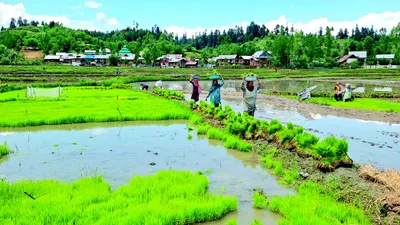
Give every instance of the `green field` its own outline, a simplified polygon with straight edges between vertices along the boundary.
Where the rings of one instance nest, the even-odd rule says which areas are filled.
[[[245,73],[255,73],[264,78],[296,78],[319,77],[345,77],[374,78],[381,79],[390,77],[395,78],[400,78],[400,69],[359,69],[355,70],[343,69],[315,69],[293,70],[279,70],[277,74],[273,69],[237,69],[217,68],[216,70],[228,78],[240,78]],[[40,66],[0,66],[0,75],[11,77],[16,76],[24,76],[35,75],[39,76],[48,75],[69,77],[90,76],[116,76],[115,72],[117,67],[78,67],[55,65],[44,65]],[[119,68],[121,72],[120,76],[156,76],[169,76],[176,79],[181,79],[192,74],[196,74],[205,75],[213,72],[213,69],[193,68],[140,68],[123,67]],[[207,78],[206,75],[202,78]]]
[[[363,98],[357,98],[353,101],[349,102],[337,101],[335,99],[331,98],[326,98],[319,97],[315,98],[311,98],[310,100],[307,100],[307,102],[317,104],[335,107],[344,108],[375,111],[390,112],[400,112],[400,103],[388,100],[379,99]]]
[[[96,88],[88,87],[80,88],[72,87],[63,89],[70,97],[65,97],[53,99],[40,98],[34,99],[26,99],[24,90],[8,92],[0,94],[0,100],[10,100],[0,103],[0,110],[2,113],[0,120],[0,127],[14,127],[61,124],[122,121],[151,120],[182,119],[188,119],[190,115],[190,110],[184,105],[175,101],[171,101],[143,92],[129,90]]]
[[[0,214],[1,224],[78,224],[105,224],[109,225],[132,224],[191,224],[215,220],[221,218],[229,212],[237,210],[238,202],[235,197],[211,195],[206,191],[209,184],[207,177],[189,172],[161,171],[154,176],[142,177],[134,177],[129,184],[119,187],[116,191],[111,191],[111,186],[100,177],[82,179],[70,184],[66,184],[53,180],[31,181],[23,181],[12,184],[0,180],[0,203],[1,207]]]

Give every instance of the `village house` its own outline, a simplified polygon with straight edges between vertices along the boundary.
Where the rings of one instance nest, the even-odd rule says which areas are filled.
[[[119,51],[119,54],[121,58],[122,64],[120,65],[124,66],[128,66],[131,65],[135,63],[135,54],[132,54],[130,50],[125,46]]]
[[[86,55],[95,55],[96,54],[96,50],[85,50],[84,53]]]
[[[108,60],[110,56],[110,54],[106,55],[95,55],[94,58],[94,63],[95,61],[96,65],[101,66],[105,66],[109,64],[109,60]]]
[[[195,61],[197,60],[193,61],[188,61],[185,66],[187,68],[197,68],[199,64],[199,61]]]
[[[395,54],[377,54],[376,57],[377,60],[378,58],[377,62],[379,65],[379,60],[383,60],[384,59],[389,61],[389,65],[391,65],[393,60],[394,60],[395,56]]]
[[[172,67],[177,68],[184,68],[186,64],[189,60],[185,59],[182,54],[166,54],[168,55],[164,55],[158,58],[157,58],[155,62],[156,66],[163,68],[167,68]]]
[[[358,60],[357,56],[356,56],[353,54],[349,54],[342,57],[342,58],[337,61],[337,62],[339,65],[344,64],[350,64],[350,63]]]
[[[60,63],[60,60],[61,56],[59,55],[46,55],[44,58],[45,63]]]
[[[239,59],[238,55],[220,55],[217,59],[217,63],[218,61],[220,65],[228,65],[237,64],[239,60]]]
[[[169,67],[178,68],[184,68],[188,60],[184,58],[171,58],[173,59],[169,60]]]
[[[240,56],[238,62],[240,64],[244,67],[258,67],[259,65],[259,61],[252,56]]]
[[[272,55],[271,56],[271,52],[267,51],[256,51],[252,56],[255,60],[254,62],[256,67],[260,68],[261,64],[265,65],[265,67],[270,67]]]

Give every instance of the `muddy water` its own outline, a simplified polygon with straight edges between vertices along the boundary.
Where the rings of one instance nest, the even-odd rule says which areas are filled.
[[[259,165],[259,158],[255,155],[236,151],[226,150],[220,142],[210,141],[203,137],[199,137],[192,130],[193,140],[187,140],[188,133],[185,122],[157,122],[157,126],[147,122],[94,124],[59,126],[6,130],[0,130],[0,143],[6,142],[16,152],[5,158],[0,165],[0,177],[12,182],[23,179],[57,179],[65,181],[72,181],[86,176],[103,175],[106,181],[110,182],[114,189],[123,184],[128,183],[132,176],[154,174],[158,171],[172,169],[178,170],[203,171],[210,179],[209,190],[214,193],[239,196],[239,212],[230,214],[226,218],[211,224],[225,224],[228,219],[237,218],[239,224],[249,224],[256,218],[260,219],[265,224],[276,224],[280,216],[269,212],[253,209],[251,196],[254,188],[259,188],[270,195],[279,195],[294,194],[293,190],[283,187]],[[156,163],[152,167],[150,163]]]
[[[277,80],[270,79],[262,81],[262,90],[276,90],[280,92],[299,92],[307,88],[314,86],[318,87],[315,91],[324,92],[332,92],[335,81],[310,79],[306,80],[296,79],[279,79]],[[365,92],[374,92],[374,88],[381,88],[390,87],[392,90],[392,92],[400,93],[400,81],[365,80],[357,79],[359,80],[342,80],[343,83],[350,83],[353,88],[360,87],[365,87]],[[187,81],[163,81],[163,85],[165,88],[182,91],[184,90],[186,91],[192,89],[192,85]],[[231,89],[240,90],[241,82],[240,80],[226,80],[224,87],[226,89]],[[209,81],[201,81],[201,86],[203,90],[207,90],[210,88],[211,82]],[[151,88],[154,84],[154,82],[146,82]],[[134,85],[139,87],[139,84]]]

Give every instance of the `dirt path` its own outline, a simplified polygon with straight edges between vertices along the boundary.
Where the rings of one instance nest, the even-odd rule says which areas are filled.
[[[400,113],[392,113],[386,112],[372,111],[353,109],[349,109],[319,105],[315,104],[306,103],[295,100],[274,96],[259,94],[257,100],[257,104],[271,104],[278,107],[282,107],[287,109],[291,109],[299,112],[303,114],[307,119],[311,117],[310,113],[316,114],[337,116],[339,117],[361,119],[361,120],[374,121],[385,122],[393,124],[400,124]],[[221,92],[222,98],[239,99],[241,100],[243,97],[242,93],[238,92],[228,91],[230,92],[225,91]],[[206,98],[202,94],[201,99]],[[184,93],[189,94],[189,91]]]

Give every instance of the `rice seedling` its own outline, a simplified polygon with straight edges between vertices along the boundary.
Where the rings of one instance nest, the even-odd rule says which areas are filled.
[[[77,145],[77,142],[72,142],[72,145]]]
[[[204,124],[200,126],[199,126],[197,130],[197,133],[201,135],[206,135],[210,126],[208,124]]]
[[[365,215],[363,210],[347,204],[338,202],[334,196],[334,194],[328,191],[322,186],[318,184],[310,182],[306,182],[301,184],[298,190],[298,195],[293,196],[281,197],[277,196],[271,199],[268,199],[268,207],[271,211],[280,213],[285,217],[278,223],[282,225],[292,224],[296,225],[310,224],[321,225],[348,225],[352,224],[367,225],[371,224],[369,218]]]
[[[170,101],[142,92],[129,90],[109,89],[97,89],[90,87],[85,88],[67,88],[63,90],[68,93],[69,97],[62,97],[63,101],[58,101],[43,99],[39,102],[38,99],[29,99],[25,102],[18,101],[14,102],[8,102],[0,104],[0,110],[2,113],[0,120],[0,127],[19,127],[28,126],[51,125],[78,123],[99,122],[129,121],[148,120],[188,119],[191,114],[190,110],[184,104],[174,101]],[[136,100],[129,101],[121,100],[125,98],[136,98]],[[117,100],[116,96],[119,96]]]
[[[336,160],[344,159],[347,155],[348,149],[348,144],[346,140],[345,139],[341,140],[338,139],[332,136],[331,136],[318,143],[314,146],[314,154],[321,157],[331,161]]]
[[[133,177],[129,184],[119,187],[116,191],[111,191],[110,185],[103,181],[102,177],[87,178],[79,180],[73,183],[67,184],[52,180],[32,181],[23,181],[11,184],[4,181],[0,182],[0,202],[2,209],[0,213],[0,221],[5,224],[109,224],[187,224],[200,223],[219,219],[229,212],[237,210],[238,202],[236,197],[213,195],[207,192],[208,180],[204,175],[197,175],[189,172],[161,171],[154,176],[140,177]]]
[[[190,134],[188,134],[188,138],[187,136],[188,140],[192,140],[193,138],[194,137]]]
[[[184,100],[184,94],[180,92],[172,90],[158,88],[154,88],[153,91],[155,94],[163,97],[169,99]]]
[[[0,145],[0,158],[3,156],[10,154],[11,152],[8,147],[6,142],[5,141],[3,145]]]
[[[268,200],[265,195],[258,191],[257,191],[253,194],[252,199],[253,197],[253,208],[260,209],[266,209],[268,206]]]
[[[225,131],[217,129],[213,127],[210,127],[207,132],[207,137],[210,139],[220,140],[220,141],[224,142],[225,147],[229,148],[230,149],[234,149],[245,152],[250,152],[252,149],[252,145],[242,140],[241,140],[236,136],[230,134]]]
[[[268,129],[268,133],[271,135],[274,134],[283,129],[283,126],[280,121],[276,120],[271,120],[273,121],[270,121]]]
[[[309,152],[312,147],[319,141],[319,138],[316,136],[312,134],[306,133],[301,133],[303,134],[298,134],[295,138],[296,143],[299,145],[300,149],[304,151],[305,152]]]
[[[255,220],[249,225],[263,225],[260,221],[256,219],[257,220]]]
[[[230,220],[225,224],[228,225],[237,225],[237,220],[236,219],[232,219]]]

